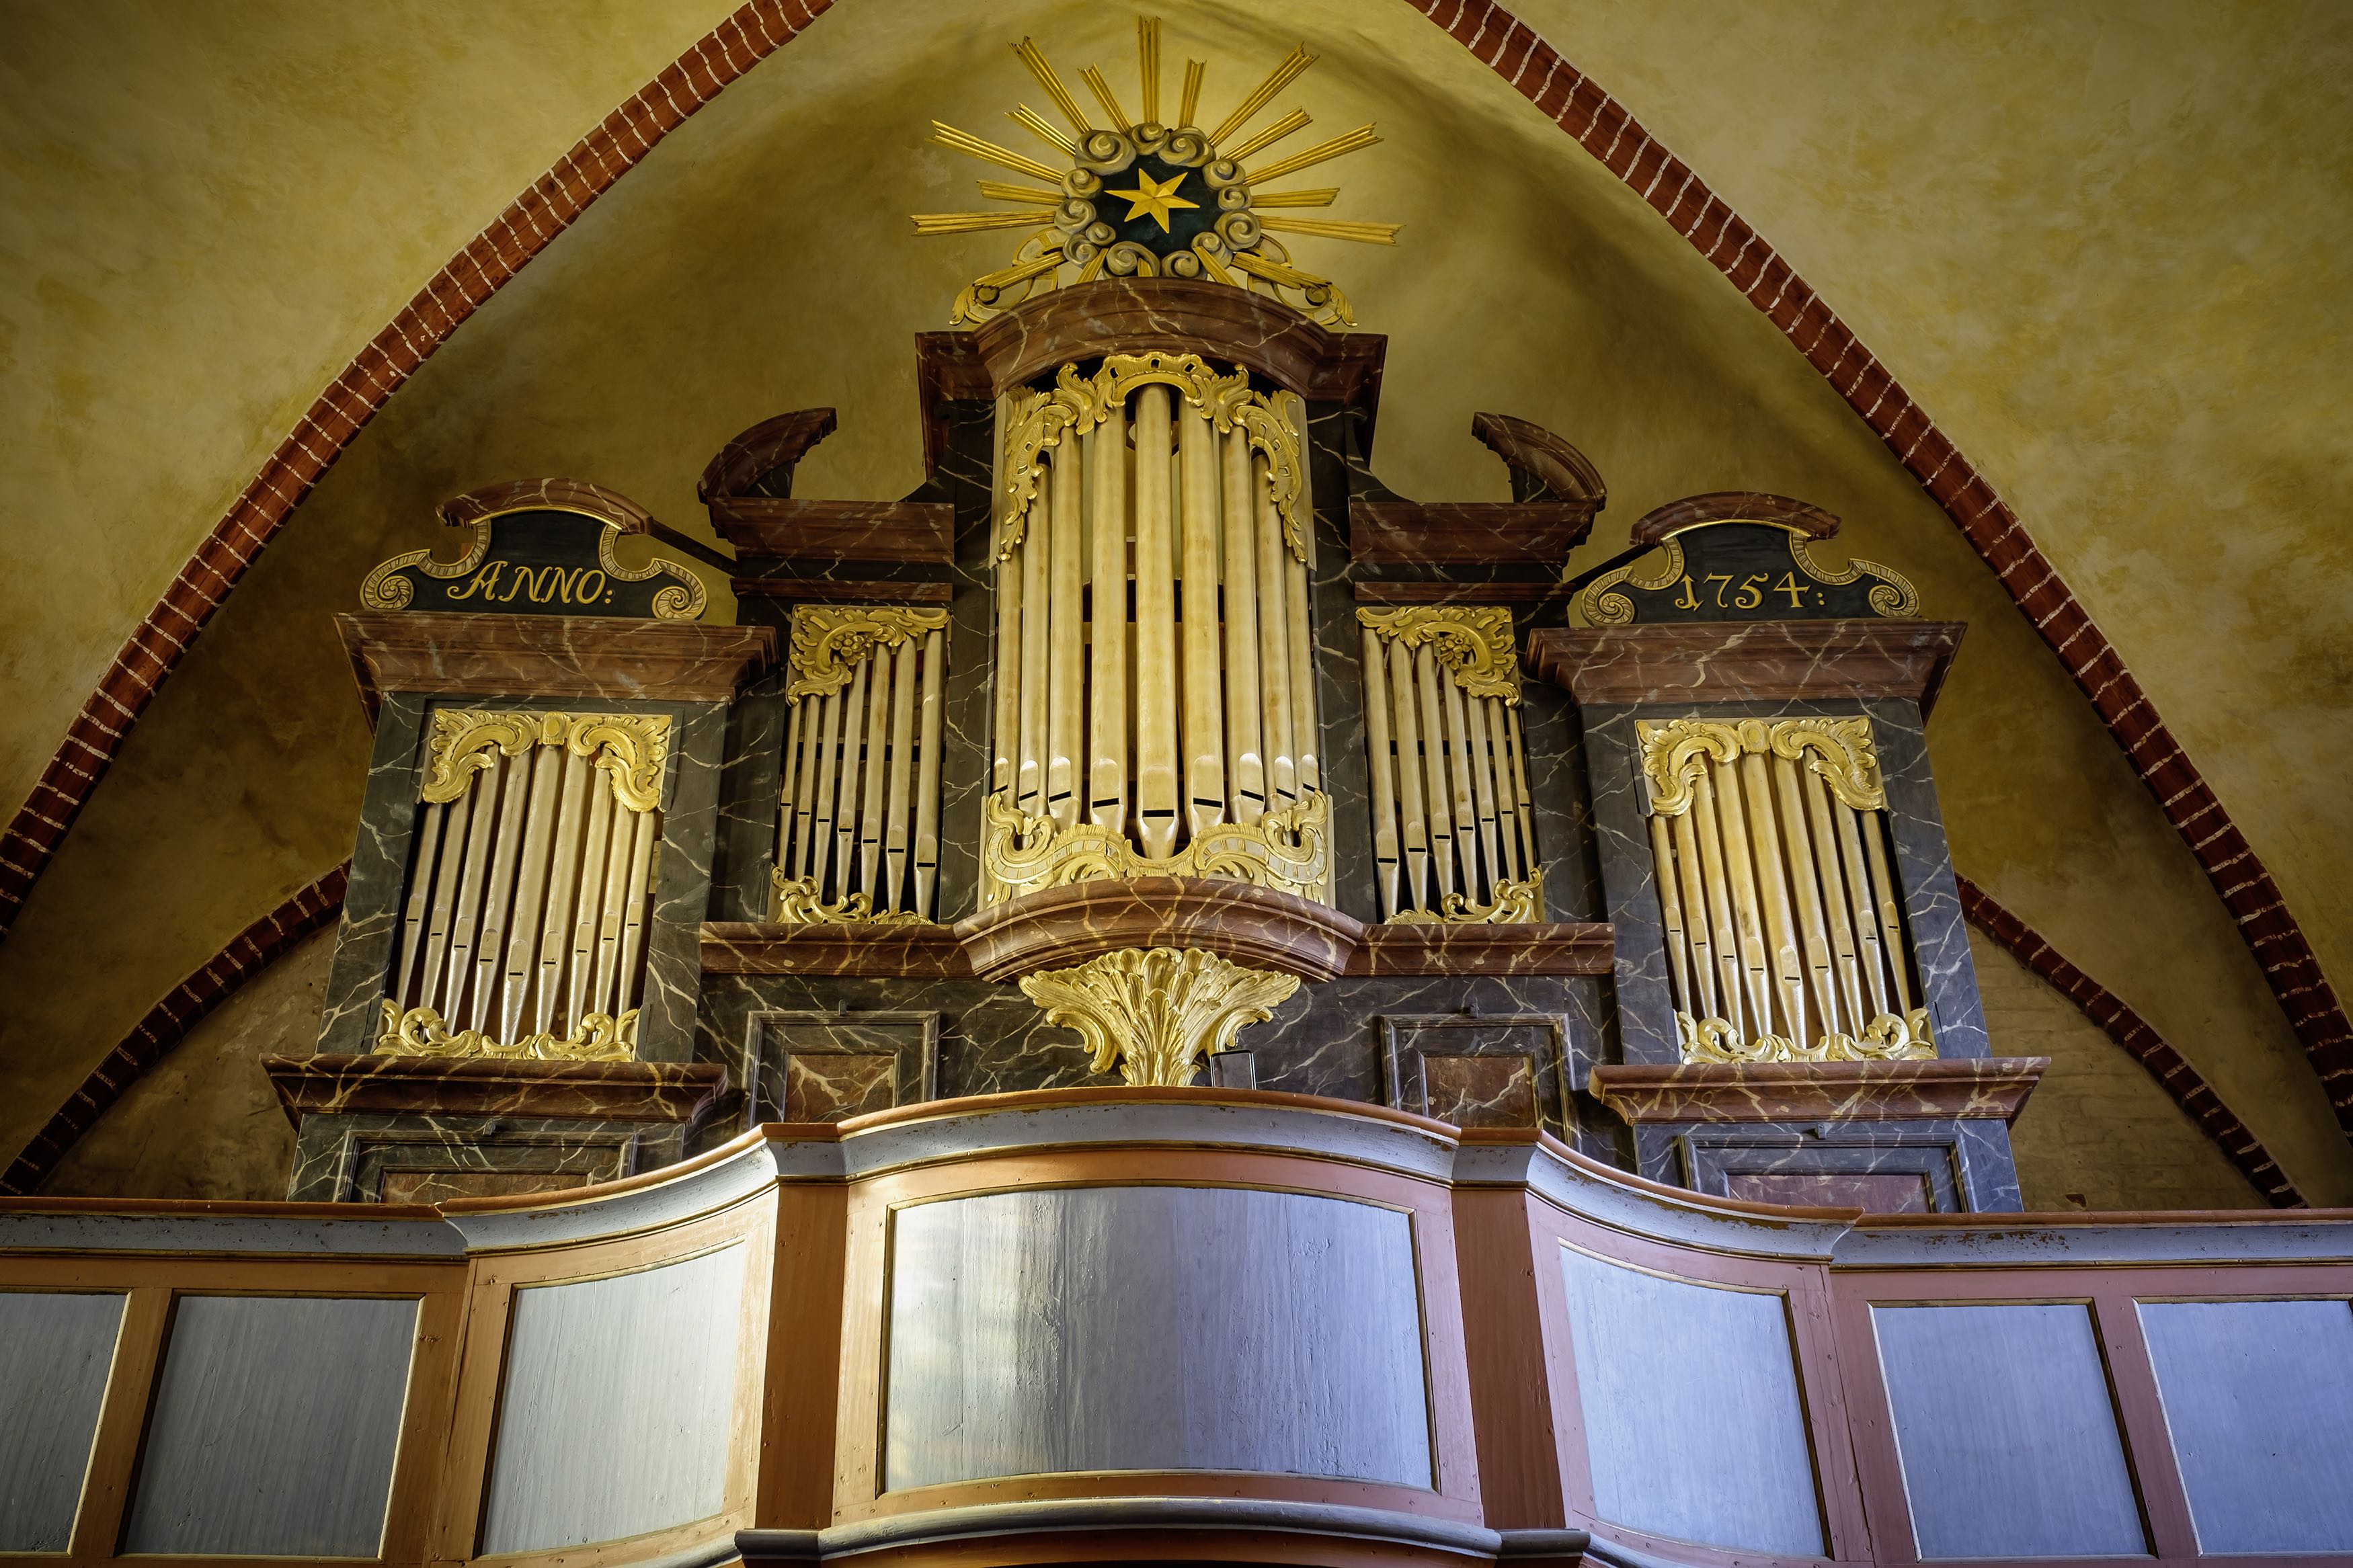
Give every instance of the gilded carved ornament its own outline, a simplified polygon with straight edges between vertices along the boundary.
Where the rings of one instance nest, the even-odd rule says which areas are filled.
[[[1448,669],[1456,686],[1468,697],[1494,698],[1514,707],[1522,701],[1519,664],[1510,610],[1500,606],[1443,605],[1411,605],[1388,609],[1358,608],[1357,620],[1387,642],[1399,642],[1410,649],[1429,646],[1434,658]]]
[[[1637,721],[1637,735],[1651,815],[1679,816],[1690,810],[1694,784],[1709,763],[1736,763],[1743,754],[1771,755],[1799,763],[1820,776],[1836,799],[1858,812],[1881,810],[1885,805],[1883,784],[1868,718],[1799,718],[1769,722],[1761,719]]]
[[[1297,976],[1246,968],[1204,950],[1152,949],[1113,952],[1071,968],[1039,972],[1020,978],[1020,988],[1052,1023],[1077,1029],[1092,1053],[1093,1070],[1105,1073],[1116,1061],[1124,1082],[1140,1086],[1179,1086],[1191,1082],[1205,1055],[1229,1048],[1240,1026],[1266,1020],[1301,984]]]
[[[788,877],[780,867],[771,869],[771,881],[777,897],[776,921],[786,924],[930,924],[927,916],[913,910],[875,910],[869,892],[854,889],[835,903],[824,903],[817,876]]]
[[[1927,1008],[1918,1006],[1901,1017],[1885,1014],[1873,1020],[1860,1037],[1841,1033],[1824,1034],[1809,1048],[1784,1036],[1767,1034],[1744,1044],[1731,1024],[1720,1018],[1697,1019],[1682,1010],[1675,1015],[1683,1059],[1686,1062],[1741,1063],[1835,1062],[1936,1058],[1936,1053],[1931,1034]]]
[[[382,1028],[375,1044],[375,1054],[422,1058],[606,1061],[634,1060],[640,1009],[629,1008],[617,1019],[599,1012],[587,1015],[564,1037],[543,1032],[510,1043],[499,1043],[479,1029],[450,1032],[438,1011],[426,1005],[403,1012],[396,1000],[383,1000]]]
[[[1050,816],[1026,815],[1000,791],[985,797],[981,866],[985,906],[1024,894],[1092,879],[1131,879],[1152,877],[1219,877],[1242,881],[1324,902],[1329,870],[1329,799],[1319,791],[1306,791],[1294,805],[1267,813],[1253,824],[1221,823],[1203,829],[1187,847],[1170,858],[1149,858],[1113,828],[1088,823],[1060,825]]]
[[[1447,892],[1441,897],[1440,909],[1434,911],[1407,907],[1389,916],[1385,924],[1510,924],[1544,922],[1543,870],[1538,866],[1525,880],[1499,879],[1494,883],[1495,901],[1486,905],[1473,904],[1463,892]]]
[[[1581,591],[1576,602],[1578,616],[1588,626],[1603,627],[1630,625],[1637,616],[1634,601],[1617,590],[1621,584],[1651,594],[1674,588],[1689,570],[1683,542],[1673,534],[1661,540],[1656,553],[1604,574]],[[1866,599],[1874,615],[1903,619],[1918,615],[1918,594],[1913,583],[1890,567],[1858,557],[1841,570],[1824,568],[1812,556],[1807,534],[1784,523],[1757,521],[1755,525],[1779,529],[1788,535],[1788,547],[1793,564],[1819,584],[1845,587],[1867,576],[1874,580]],[[1696,528],[1752,520],[1717,519]]]
[[[1201,279],[1270,294],[1332,326],[1354,325],[1348,300],[1330,279],[1297,267],[1275,233],[1393,246],[1398,224],[1291,216],[1283,209],[1326,207],[1340,195],[1336,188],[1272,191],[1265,186],[1379,142],[1370,123],[1275,160],[1244,163],[1310,124],[1310,116],[1296,109],[1245,137],[1242,131],[1314,60],[1303,45],[1295,48],[1211,131],[1195,124],[1208,64],[1188,60],[1174,121],[1163,120],[1159,19],[1138,19],[1139,116],[1132,120],[1098,67],[1080,76],[1112,125],[1097,128],[1038,47],[1026,37],[1015,50],[1071,128],[1068,133],[1024,104],[1008,116],[1045,145],[1039,159],[934,121],[934,142],[1041,184],[979,181],[980,193],[1014,209],[913,215],[919,236],[955,236],[990,230],[1027,230],[1008,265],[980,276],[958,294],[950,318],[954,323],[985,321],[1041,289],[1099,277],[1169,277]]]
[[[790,648],[790,681],[786,695],[796,703],[805,697],[832,695],[848,685],[856,668],[879,649],[917,640],[948,625],[946,609],[896,606],[803,605],[794,612]]]
[[[409,567],[434,580],[453,580],[470,577],[483,568],[491,550],[495,521],[519,512],[575,512],[574,509],[542,502],[486,514],[466,523],[475,533],[465,553],[456,563],[438,563],[430,548],[400,553],[375,565],[363,580],[360,599],[364,609],[390,611],[408,608],[417,588],[402,573]],[[656,620],[698,620],[708,605],[708,590],[699,574],[679,562],[656,554],[641,569],[623,566],[613,548],[622,530],[595,513],[576,512],[600,524],[596,568],[570,572],[570,583],[600,571],[612,581],[635,584],[667,575],[675,581],[652,594],[650,610]],[[516,586],[561,570],[557,567],[519,565],[502,599],[494,575],[485,575],[480,604],[488,611],[514,597]],[[590,604],[585,601],[579,613],[593,613]]]
[[[1292,407],[1302,401],[1287,391],[1266,395],[1251,390],[1244,370],[1222,375],[1197,354],[1150,351],[1143,353],[1107,355],[1092,377],[1082,377],[1071,364],[1061,366],[1054,390],[1028,392],[1017,397],[1006,446],[1006,510],[996,557],[1005,561],[1026,534],[1027,521],[1045,474],[1042,456],[1062,446],[1066,437],[1086,435],[1124,406],[1129,395],[1144,384],[1170,385],[1223,436],[1240,426],[1269,464],[1268,481],[1291,552],[1303,563],[1308,560],[1304,478]]]
[[[428,748],[429,760],[420,795],[427,804],[449,802],[463,795],[496,754],[518,757],[538,745],[560,747],[579,757],[593,759],[595,766],[610,779],[617,802],[630,812],[649,813],[659,805],[671,724],[666,714],[572,714],[542,711],[436,709]]]

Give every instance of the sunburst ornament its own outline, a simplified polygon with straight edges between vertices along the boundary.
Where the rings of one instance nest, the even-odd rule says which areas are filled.
[[[1139,18],[1140,116],[1132,121],[1098,67],[1079,77],[1112,124],[1096,127],[1033,41],[1026,38],[1014,50],[1071,128],[1069,134],[1024,104],[1008,115],[1051,151],[1036,159],[934,121],[934,142],[1044,184],[977,182],[983,196],[1017,205],[1015,210],[914,215],[918,235],[955,235],[991,229],[1030,228],[1009,266],[979,277],[959,293],[950,320],[957,323],[981,321],[1075,273],[1072,282],[1105,276],[1206,279],[1280,297],[1326,325],[1355,325],[1347,299],[1330,279],[1295,266],[1275,233],[1391,245],[1400,225],[1288,216],[1281,209],[1328,207],[1339,195],[1336,188],[1269,191],[1262,187],[1379,142],[1371,124],[1253,167],[1245,163],[1310,125],[1310,116],[1296,109],[1245,137],[1246,127],[1315,59],[1303,46],[1293,50],[1211,132],[1194,123],[1208,66],[1188,59],[1175,126],[1162,122],[1159,20]]]

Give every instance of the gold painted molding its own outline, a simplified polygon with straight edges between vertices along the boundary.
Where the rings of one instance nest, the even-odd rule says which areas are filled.
[[[1746,1063],[1784,1062],[1848,1062],[1936,1058],[1927,1010],[1920,1006],[1902,1017],[1885,1014],[1873,1020],[1861,1037],[1838,1033],[1825,1034],[1810,1049],[1783,1036],[1767,1035],[1743,1044],[1732,1025],[1720,1018],[1695,1019],[1689,1012],[1677,1012],[1676,1022],[1683,1062]]]
[[[1151,877],[1223,877],[1327,903],[1329,799],[1322,792],[1310,790],[1293,805],[1267,813],[1253,824],[1223,823],[1206,828],[1175,856],[1156,858],[1145,855],[1117,831],[1088,823],[1060,825],[1050,816],[1026,815],[1001,791],[987,796],[981,858],[983,906],[993,905],[1020,895],[1091,879],[1131,879]]]
[[[794,611],[790,647],[790,679],[786,696],[789,701],[834,694],[849,684],[854,668],[879,649],[915,640],[948,626],[946,609],[896,606],[802,605]]]
[[[1884,788],[1869,720],[1859,716],[1848,718],[1806,718],[1768,722],[1758,719],[1730,721],[1685,720],[1637,721],[1637,734],[1651,816],[1680,816],[1691,808],[1694,784],[1709,763],[1734,763],[1743,754],[1771,755],[1805,763],[1843,804],[1859,812],[1884,808]]]
[[[595,767],[609,775],[617,803],[631,812],[649,813],[659,805],[672,722],[666,714],[595,714],[463,709],[434,710],[428,768],[419,794],[426,804],[448,803],[464,794],[496,752],[519,757],[537,745],[560,746],[581,757],[594,759]]]
[[[1139,354],[1109,354],[1092,377],[1081,377],[1073,364],[1061,367],[1053,392],[1030,392],[1016,398],[1005,447],[1007,508],[995,557],[1004,562],[1025,536],[1027,521],[1046,470],[1039,459],[1068,437],[1096,429],[1139,386],[1157,384],[1173,387],[1222,435],[1240,426],[1248,435],[1251,447],[1269,460],[1269,481],[1288,546],[1296,560],[1309,561],[1304,472],[1292,414],[1302,400],[1289,391],[1265,395],[1251,390],[1246,370],[1221,375],[1198,355],[1154,350]]]
[[[1508,607],[1435,605],[1405,606],[1388,609],[1358,608],[1357,621],[1387,642],[1400,642],[1409,648],[1430,646],[1434,657],[1449,669],[1457,687],[1468,697],[1495,698],[1511,706],[1521,703],[1521,686],[1517,647]]]
[[[1077,1029],[1093,1054],[1093,1070],[1105,1073],[1116,1061],[1124,1082],[1140,1086],[1180,1086],[1190,1082],[1205,1054],[1229,1049],[1240,1026],[1263,1021],[1296,991],[1301,982],[1293,975],[1246,968],[1202,949],[1153,948],[1109,952],[1077,966],[1027,974],[1018,984],[1050,1022]]]
[[[438,1011],[427,1005],[403,1013],[396,1000],[383,1000],[383,1028],[376,1040],[375,1054],[407,1057],[601,1061],[635,1059],[639,1008],[627,1009],[617,1020],[601,1013],[588,1014],[565,1037],[539,1033],[509,1044],[496,1042],[480,1030],[465,1030],[452,1034]]]

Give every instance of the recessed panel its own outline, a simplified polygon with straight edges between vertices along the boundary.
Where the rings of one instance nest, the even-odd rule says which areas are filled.
[[[1564,1247],[1561,1252],[1579,1394],[1598,1513],[1603,1519],[1657,1534],[1718,1546],[1806,1556],[1823,1552],[1823,1530],[1783,1296],[1732,1289],[1648,1274]]]
[[[2139,1311],[2201,1552],[2211,1553],[2353,1552],[2353,1310],[2344,1300],[2140,1303]]]
[[[1429,1489],[1432,1477],[1418,1283],[1409,1215],[1372,1205],[1304,1194],[1223,1188],[1134,1186],[997,1194],[914,1205],[894,1215],[885,1431],[888,1489],[1008,1475],[1062,1471],[1233,1470],[1344,1478]]]
[[[62,1552],[67,1548],[82,1489],[126,1300],[121,1294],[0,1292],[0,1552]]]
[[[724,1507],[744,1278],[744,1248],[739,1244],[685,1261],[609,1278],[517,1289],[514,1297],[481,1544],[486,1554],[565,1547],[630,1536],[715,1515]]]
[[[361,1557],[377,1556],[386,1514],[417,1325],[417,1300],[185,1296],[175,1301],[124,1539],[126,1552]]]
[[[1873,1307],[1873,1316],[1918,1552],[1925,1558],[2022,1558],[2146,1554],[2147,1548],[2105,1369],[2086,1306],[2066,1303],[1979,1306]]]

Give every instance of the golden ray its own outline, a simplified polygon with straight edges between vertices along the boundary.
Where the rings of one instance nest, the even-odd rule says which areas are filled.
[[[1028,261],[1020,262],[1001,270],[986,275],[975,280],[975,286],[1002,289],[1050,271],[1061,265],[1060,247],[1057,244],[1050,252]]]
[[[1340,192],[1335,188],[1321,188],[1276,193],[1253,193],[1250,201],[1251,210],[1291,207],[1320,207],[1331,205]]]
[[[1220,263],[1215,255],[1198,242],[1192,248],[1214,280],[1226,285],[1239,287],[1244,286],[1241,279],[1238,279]]]
[[[1206,71],[1206,62],[1188,59],[1186,66],[1186,76],[1179,112],[1178,124],[1183,125],[1193,125]]]
[[[1311,118],[1303,111],[1294,110],[1269,127],[1230,150],[1219,149],[1220,156],[1239,162],[1247,158],[1311,123]]]
[[[1260,221],[1261,228],[1273,232],[1289,233],[1375,244],[1394,245],[1396,234],[1402,226],[1394,224],[1261,216]]]
[[[967,212],[962,213],[912,215],[918,234],[925,236],[945,235],[1017,227],[1034,227],[1040,224],[1040,216],[1033,212]]]
[[[1302,44],[1278,64],[1264,81],[1245,99],[1242,102],[1209,137],[1212,145],[1219,145],[1250,119],[1286,86],[1312,65],[1315,59]]]
[[[1157,122],[1159,116],[1159,93],[1161,75],[1159,18],[1140,16],[1137,20],[1142,115],[1145,122]]]
[[[1092,128],[1078,105],[1032,40],[1026,37],[1016,47],[1016,52],[1074,128],[1082,135]]]
[[[1082,78],[1118,130],[1124,133],[1130,132],[1133,128],[1098,67],[1090,67],[1082,71]]]
[[[1261,170],[1245,172],[1244,180],[1252,185],[1280,178],[1329,160],[1377,143],[1381,139],[1374,133],[1374,124],[1368,123],[1341,136],[1271,164]]]
[[[1061,174],[1043,164],[934,120],[934,141],[954,150],[1041,180],[1059,183],[1062,177]]]
[[[1019,105],[1008,117],[1068,155],[1075,159],[1077,153],[1076,143],[1068,136],[1047,121],[1026,105]]]
[[[983,180],[976,183],[983,195],[993,199],[1020,203],[1032,205],[1057,206],[1064,200],[1063,193],[1058,190],[1043,190],[1032,187]],[[1288,205],[1311,205],[1293,203]]]

